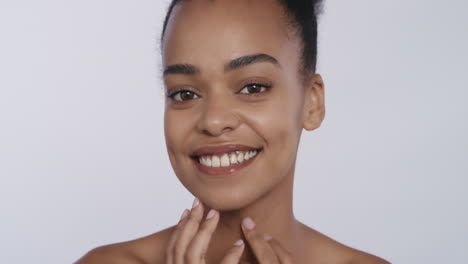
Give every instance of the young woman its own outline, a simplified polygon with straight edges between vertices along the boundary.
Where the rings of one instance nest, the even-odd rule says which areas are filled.
[[[192,263],[224,264],[239,263],[389,263],[380,258],[345,246],[321,234],[295,219],[292,200],[295,163],[298,146],[303,129],[310,131],[318,128],[324,117],[324,84],[320,75],[315,73],[317,42],[317,13],[320,1],[252,0],[176,0],[171,4],[164,26],[162,41],[163,76],[167,95],[165,114],[165,133],[168,153],[175,173],[184,186],[196,197],[191,210],[184,210],[180,221],[174,226],[138,240],[101,247],[87,254],[77,263],[159,263],[173,264]]]

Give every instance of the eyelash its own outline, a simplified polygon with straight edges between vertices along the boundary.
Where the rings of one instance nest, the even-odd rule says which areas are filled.
[[[167,97],[175,101],[179,102],[181,101],[174,100],[174,97],[179,94],[183,92],[190,92],[196,95],[197,94],[193,91],[189,89],[183,88],[178,88],[180,89],[176,89],[176,90],[169,93],[168,93]]]
[[[253,96],[257,96],[261,93],[268,91],[272,86],[271,84],[262,83],[258,82],[252,82],[243,86],[243,89],[242,87],[241,91],[249,87],[254,86],[259,86],[261,88],[266,88],[262,91],[257,93],[248,93],[248,94]],[[246,93],[242,93],[240,94],[244,94]]]
[[[243,86],[239,93],[242,94],[246,94],[250,96],[257,96],[261,93],[263,93],[269,90],[272,86],[271,84],[262,83],[258,82],[251,82],[253,83],[249,83]],[[193,98],[196,99],[200,97],[192,90],[184,88],[179,88],[181,89],[176,89],[176,90],[169,93],[168,93],[167,97],[177,102],[183,102],[183,99],[182,101],[176,100],[174,100],[174,97],[183,92],[190,92],[194,94],[197,98]],[[260,92],[256,93],[241,93],[241,91],[252,86],[259,86],[260,88],[264,88],[264,90]]]

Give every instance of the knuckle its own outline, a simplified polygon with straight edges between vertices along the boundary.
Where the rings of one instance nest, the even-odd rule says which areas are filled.
[[[199,223],[198,219],[192,214],[191,213],[189,217],[188,217],[186,221],[186,225],[190,225],[197,224]]]

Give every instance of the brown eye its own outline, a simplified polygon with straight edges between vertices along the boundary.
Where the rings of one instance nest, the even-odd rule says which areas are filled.
[[[175,100],[180,102],[190,100],[200,98],[194,92],[187,90],[183,90],[179,91],[172,93],[169,97]]]
[[[245,86],[244,87],[240,92],[240,93],[245,94],[251,94],[260,93],[266,91],[266,90],[271,87],[268,85],[260,84],[256,83],[252,83]]]

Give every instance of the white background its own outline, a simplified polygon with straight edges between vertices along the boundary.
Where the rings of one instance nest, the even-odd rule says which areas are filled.
[[[158,41],[167,1],[94,0],[66,1],[0,0],[0,263],[71,263],[93,247],[136,238],[158,231],[175,223],[185,207],[190,207],[192,198],[173,174],[166,153],[162,127],[163,99]],[[326,83],[327,117],[321,128],[303,135],[297,166],[295,190],[295,214],[303,222],[343,243],[381,256],[395,263],[466,263],[468,256],[468,126],[467,122],[468,0],[400,0],[362,0],[348,1],[328,0],[320,24],[319,70]]]

